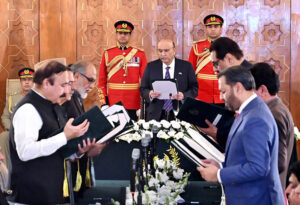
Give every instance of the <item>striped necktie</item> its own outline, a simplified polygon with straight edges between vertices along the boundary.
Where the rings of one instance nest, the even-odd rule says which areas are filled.
[[[173,110],[173,108],[172,99],[169,99],[164,101],[163,110],[167,111],[168,112],[172,110]],[[165,79],[170,79],[170,75],[169,71],[170,67],[168,67],[170,66],[166,67]]]

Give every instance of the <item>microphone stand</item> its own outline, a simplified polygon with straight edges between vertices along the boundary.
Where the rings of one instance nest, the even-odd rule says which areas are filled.
[[[166,119],[167,117],[167,121],[169,121],[170,115],[170,111],[167,111],[166,116],[167,114]],[[169,100],[172,100],[172,94],[173,93],[169,93]],[[172,101],[170,102],[173,103]]]
[[[179,112],[179,101],[177,97],[177,115]],[[178,84],[177,79],[175,79],[176,86],[178,89]],[[175,118],[177,122],[178,121],[177,116],[176,114]],[[178,91],[177,89],[177,93],[180,93]]]
[[[148,173],[148,153],[149,139],[149,137],[151,141],[151,138],[149,134],[146,134],[145,139],[144,137],[141,141],[142,148],[143,150],[142,154],[143,152],[143,157],[145,164],[145,173],[146,175],[145,180],[145,184],[148,185],[147,179]]]
[[[155,155],[156,151],[155,145],[156,147],[157,139],[158,128],[155,124],[152,128],[153,138],[150,143],[150,157],[149,161],[150,165],[150,171],[151,175],[155,176],[154,175],[155,173],[154,167],[154,163],[153,159]]]
[[[141,157],[139,158],[138,171],[138,178],[139,186],[137,187],[141,188],[142,191],[144,191],[144,187],[145,181],[143,173],[143,157]]]
[[[137,173],[139,169],[140,153],[140,149],[135,148],[132,152],[132,166],[130,172],[130,191],[132,196],[133,204],[136,204],[134,197],[135,192],[136,188],[136,179]]]
[[[144,191],[143,189],[144,185],[143,168],[143,157],[140,157],[138,160],[138,186],[137,185],[138,190],[137,203],[138,205],[142,205],[142,191]]]

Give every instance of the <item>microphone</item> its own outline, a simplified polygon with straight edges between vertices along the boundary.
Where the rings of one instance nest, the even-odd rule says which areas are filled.
[[[179,110],[179,100],[177,98],[177,110],[176,110],[178,114]],[[177,79],[175,79],[176,85],[177,89],[178,87],[178,83]],[[177,92],[178,94],[178,91]],[[175,117],[176,119],[176,116]]]
[[[154,125],[152,128],[153,139],[150,142],[150,154],[149,158],[150,157],[149,161],[150,165],[150,171],[153,176],[155,171],[154,168],[154,163],[153,161],[156,151],[155,147],[157,142],[157,137],[158,129],[157,125]]]
[[[170,119],[170,111],[167,112],[167,118],[166,116],[168,122],[169,121],[170,121],[169,117]],[[169,93],[169,99],[172,100],[172,93]],[[173,105],[173,102],[172,103]]]
[[[152,142],[153,141],[152,145],[153,143],[153,152],[154,150],[153,154],[154,156],[156,151],[155,146],[157,142],[157,134],[159,130],[158,129],[157,125],[154,125],[152,128],[153,138]]]
[[[146,134],[145,136],[146,137],[142,139],[141,142],[142,147],[143,151],[143,156],[145,163],[145,167],[146,177],[148,174],[148,149],[149,143],[151,139],[151,138],[150,134]],[[147,185],[147,182],[146,183]]]
[[[135,179],[137,170],[138,162],[138,161],[140,157],[140,150],[138,148],[134,148],[132,152],[132,168],[130,172],[130,190],[133,196],[135,192]],[[133,199],[134,201],[134,198]]]

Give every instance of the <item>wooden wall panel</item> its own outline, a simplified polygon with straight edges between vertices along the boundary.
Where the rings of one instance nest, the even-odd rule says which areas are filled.
[[[78,14],[77,21],[78,34],[77,41],[78,45],[77,56],[78,59],[87,59],[92,61],[95,65],[99,66],[102,54],[104,50],[112,46],[116,45],[114,23],[119,20],[127,20],[133,23],[135,27],[131,40],[131,44],[144,49],[146,53],[148,61],[156,59],[156,45],[158,40],[162,38],[172,38],[178,46],[177,51],[179,57],[182,57],[182,0],[175,1],[163,0],[152,1],[146,0],[118,0],[114,1],[96,0],[78,0],[77,10]]]
[[[6,91],[6,78],[17,78],[17,74],[19,69],[26,66],[30,67],[39,60],[39,32],[38,17],[39,1],[31,0],[16,1],[14,0],[9,0],[5,1],[0,1],[0,11],[1,15],[0,22],[0,40],[1,44],[0,51],[0,113],[1,115],[5,105]]]
[[[40,18],[40,61],[51,58],[66,57],[68,63],[76,61],[76,1],[72,0],[56,0],[46,1],[42,0],[40,3],[40,12],[39,10]]]
[[[290,54],[290,0],[283,0],[279,1],[265,0],[254,1],[250,0],[231,0],[223,1],[223,5],[218,1],[212,1],[206,0],[202,1],[190,0],[186,0],[184,6],[184,58],[187,60],[193,41],[205,38],[205,34],[203,22],[203,18],[207,15],[213,13],[219,14],[224,18],[225,22],[223,26],[223,35],[234,39],[240,46],[244,52],[245,58],[251,61],[259,62],[264,61],[271,64],[280,77],[281,87],[279,95],[283,100],[285,104],[289,106],[290,102],[290,89],[289,84],[291,63]]]
[[[96,0],[78,0],[77,9],[77,43],[78,47],[77,54],[77,59],[83,59],[92,61],[97,67],[99,73],[99,67],[103,51],[106,49],[116,45],[116,41],[114,23],[119,20],[126,20],[131,22],[134,24],[135,28],[132,34],[130,45],[131,44],[145,50],[147,56],[147,60],[150,61],[157,58],[156,51],[156,46],[159,39],[166,38],[170,38],[174,40],[178,46],[177,47],[177,53],[178,57],[182,57],[182,4],[181,0],[176,1],[162,0],[152,1],[146,0],[118,0],[114,1]],[[84,102],[86,106],[91,107],[93,103],[97,105],[96,95],[88,95],[89,100]]]
[[[292,49],[291,56],[291,81],[290,79],[291,85],[291,104],[290,108],[293,115],[295,125],[299,128],[300,128],[300,111],[299,107],[300,97],[300,47],[300,1],[296,0],[292,0],[291,24],[291,51]]]

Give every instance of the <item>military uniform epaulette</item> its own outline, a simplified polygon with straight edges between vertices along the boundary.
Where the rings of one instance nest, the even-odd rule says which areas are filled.
[[[136,49],[140,51],[144,51],[144,49],[136,47],[137,46],[131,46],[131,47]]]
[[[206,39],[197,40],[199,41],[194,41],[193,44],[197,44],[197,43],[206,41],[208,39],[204,38]]]
[[[110,47],[104,50],[107,51],[111,49],[118,47],[116,45],[111,47]]]

